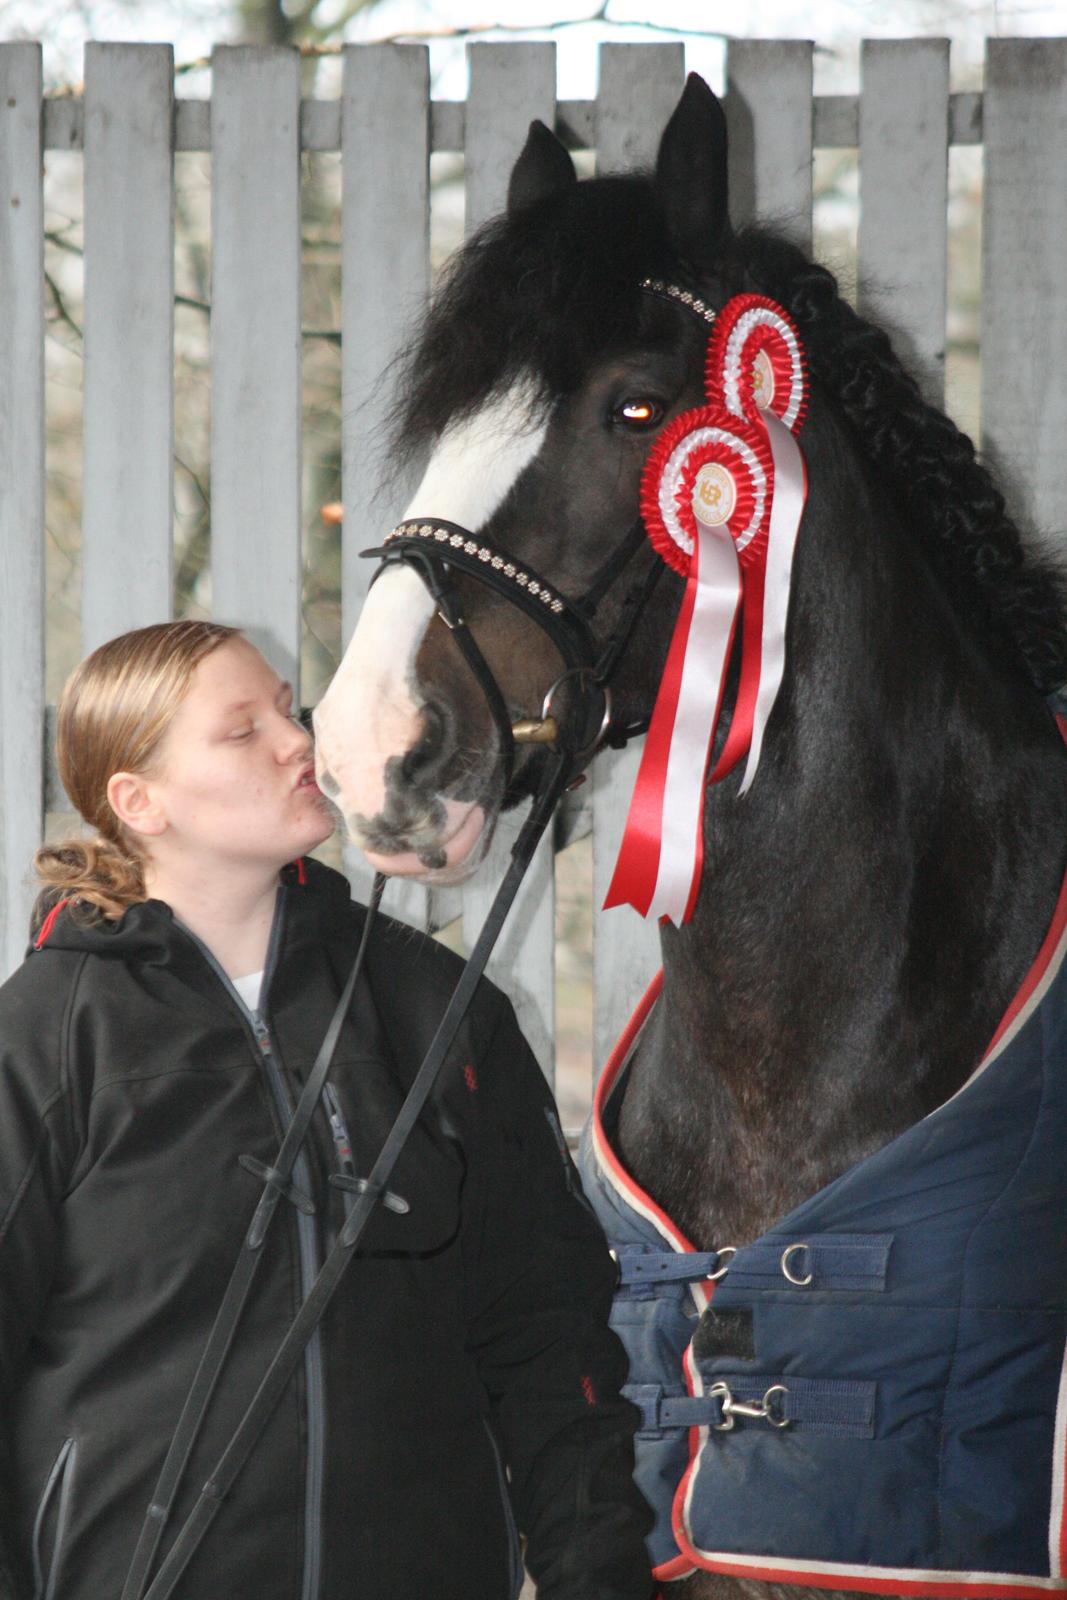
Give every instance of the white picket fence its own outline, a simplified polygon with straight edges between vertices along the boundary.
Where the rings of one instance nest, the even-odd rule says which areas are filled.
[[[554,46],[546,42],[474,45],[466,103],[431,102],[425,47],[359,46],[345,50],[340,99],[301,102],[298,55],[285,49],[219,48],[213,59],[211,102],[175,100],[172,50],[162,45],[89,45],[83,98],[43,99],[39,46],[0,44],[0,969],[21,959],[30,895],[26,873],[55,777],[46,754],[43,658],[44,453],[42,163],[45,150],[84,151],[85,283],[83,646],[172,614],[174,151],[212,152],[212,583],[214,615],[243,624],[294,680],[300,663],[300,151],[343,152],[343,301],[344,637],[357,617],[369,573],[356,552],[382,532],[392,507],[366,512],[378,475],[375,408],[364,403],[429,285],[429,153],[464,151],[468,227],[502,206],[509,168],[535,115],[554,125],[573,146],[594,149],[600,171],[648,162],[683,81],[682,45],[604,45],[596,101],[557,103]],[[812,98],[812,46],[797,42],[734,42],[727,61],[735,217],[784,220],[800,243],[811,242],[813,149],[858,146],[861,172],[860,305],[868,281],[935,396],[942,392],[945,328],[947,151],[950,143],[984,144],[982,431],[985,449],[1016,486],[1016,503],[1038,527],[1067,528],[1067,40],[991,41],[983,95],[950,95],[947,41],[867,42],[861,96]],[[492,970],[511,992],[546,1070],[551,1070],[554,1023],[554,882],[547,844],[507,928]],[[601,1060],[657,962],[655,934],[627,910],[598,916],[595,931],[595,1058]],[[596,904],[604,899],[638,751],[598,761],[590,788]],[[506,825],[494,860],[462,899],[465,925],[481,923],[511,830]],[[410,895],[408,914],[427,915]]]

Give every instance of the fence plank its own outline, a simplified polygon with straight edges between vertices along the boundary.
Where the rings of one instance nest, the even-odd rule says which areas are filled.
[[[119,631],[168,618],[172,609],[173,395],[173,316],[174,270],[172,145],[173,51],[169,45],[89,44],[86,48],[85,123],[85,321],[83,547],[83,646],[87,651]]]
[[[555,50],[552,44],[479,44],[469,48],[470,82],[466,124],[467,232],[503,207],[511,167],[526,139],[530,122],[535,116],[552,128],[555,118]],[[555,880],[551,839],[546,836],[538,850],[487,970],[513,999],[521,1026],[550,1081],[554,1080],[555,988]],[[519,811],[501,818],[484,866],[463,894],[463,931],[470,949],[508,864],[515,831],[528,809],[524,804]]]
[[[600,46],[598,93],[595,112],[597,171],[601,173],[654,168],[661,132],[677,102],[684,82],[684,46],[680,43],[657,45],[604,44]]]
[[[861,191],[858,257],[858,298],[860,310],[889,328],[898,353],[916,374],[929,401],[943,403],[946,325],[949,44],[948,39],[914,39],[901,41],[864,41],[862,48],[863,89],[860,118],[860,173]]]
[[[1057,378],[1067,365],[1067,287],[1062,266],[1067,258],[1067,186],[1063,183],[1062,152],[1067,144],[1067,39],[1027,40],[989,40],[984,111],[985,158],[981,367],[983,449],[1012,493],[1013,508],[1032,528],[1054,535],[1061,548],[1067,528],[1067,389]]]
[[[623,1025],[660,962],[658,931],[626,906],[607,913],[600,911],[610,881],[640,757],[641,743],[636,742],[622,752],[602,752],[593,764],[591,776],[593,795],[594,991],[593,1066],[599,1073]],[[660,46],[602,45],[597,115],[597,159],[599,171],[622,170],[627,164],[652,167],[659,137],[683,87],[684,55],[681,44]]]
[[[468,47],[470,76],[465,133],[466,225],[468,234],[504,207],[510,170],[527,137],[530,122],[537,117],[552,128],[556,112],[556,79],[555,46],[551,43],[481,43]]]
[[[729,132],[730,210],[735,228],[756,221],[779,228],[803,248],[810,249],[812,233],[813,83],[813,45],[808,41],[733,41],[728,45],[726,113]]]
[[[32,891],[29,887],[30,859],[41,839],[43,816],[44,720],[43,577],[44,517],[43,233],[41,123],[42,57],[38,43],[0,44],[0,283],[5,311],[0,321],[0,545],[0,730],[0,976],[6,976],[23,957]]]
[[[345,509],[342,546],[342,638],[347,645],[365,596],[373,565],[359,557],[360,550],[377,543],[401,515],[411,484],[386,481],[385,426],[393,396],[390,364],[414,317],[425,307],[429,286],[429,61],[427,47],[384,45],[345,48],[342,99],[342,472]],[[433,916],[425,889],[397,883],[389,887],[388,911],[416,925],[426,927]],[[345,849],[345,866],[357,897],[366,899],[372,875],[359,850]]]
[[[300,548],[301,511],[300,228],[299,154],[300,62],[298,53],[285,47],[217,47],[213,57],[212,143],[213,286],[212,345],[212,607],[217,619],[242,624],[278,671],[299,689],[301,573]]]

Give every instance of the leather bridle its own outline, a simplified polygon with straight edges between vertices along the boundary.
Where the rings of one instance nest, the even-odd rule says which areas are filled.
[[[432,517],[403,520],[380,545],[360,553],[382,561],[371,582],[397,561],[412,567],[425,584],[443,621],[479,684],[496,728],[507,781],[511,778],[517,743],[541,744],[569,751],[576,774],[604,744],[618,749],[647,730],[648,717],[621,724],[612,715],[611,681],[663,570],[663,562],[655,559],[642,580],[632,585],[624,597],[617,624],[603,645],[597,642],[591,626],[600,604],[647,541],[643,523],[639,518],[599,568],[582,598],[573,602],[524,561],[457,523]],[[503,693],[465,619],[460,599],[452,583],[452,572],[464,573],[531,618],[548,636],[563,662],[563,671],[546,690],[540,717],[511,720]],[[697,293],[661,279],[646,278],[639,289],[690,311],[709,329],[716,313]],[[553,712],[555,697],[567,683],[580,711],[567,728]]]
[[[624,596],[617,624],[605,642],[598,642],[591,626],[600,604],[646,543],[643,524],[638,520],[597,571],[581,600],[573,602],[528,565],[458,524],[438,519],[413,519],[394,527],[381,546],[361,553],[381,560],[375,579],[396,562],[412,567],[426,585],[439,615],[478,682],[496,727],[507,782],[511,777],[517,743],[566,748],[576,769],[585,765],[604,742],[618,747],[647,729],[647,719],[619,725],[612,716],[611,684],[616,668],[664,569],[657,559]],[[562,669],[543,697],[541,717],[513,721],[500,686],[465,618],[461,600],[452,580],[454,571],[463,573],[497,594],[536,623],[547,636],[561,659]],[[566,723],[554,713],[555,700],[567,684],[577,707]]]

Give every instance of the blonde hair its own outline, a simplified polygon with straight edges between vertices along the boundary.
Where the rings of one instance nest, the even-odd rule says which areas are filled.
[[[112,809],[107,796],[108,781],[117,772],[149,773],[156,751],[186,693],[198,663],[224,642],[240,635],[236,628],[202,621],[187,620],[154,625],[123,634],[95,650],[75,669],[63,689],[57,716],[57,757],[60,776],[70,801],[96,835],[90,839],[74,837],[38,849],[33,866],[43,885],[32,916],[35,932],[60,900],[70,901],[83,920],[119,917],[129,906],[146,898],[143,852]]]

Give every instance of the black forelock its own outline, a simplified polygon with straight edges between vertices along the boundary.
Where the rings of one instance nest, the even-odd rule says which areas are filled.
[[[633,342],[648,314],[648,301],[638,287],[646,275],[681,277],[683,270],[666,245],[664,220],[650,177],[628,174],[577,184],[564,193],[487,223],[459,250],[445,271],[424,327],[402,360],[394,420],[394,444],[405,457],[438,433],[447,421],[470,412],[521,373],[529,374],[545,398],[564,395],[578,386],[594,362],[619,343]]]

